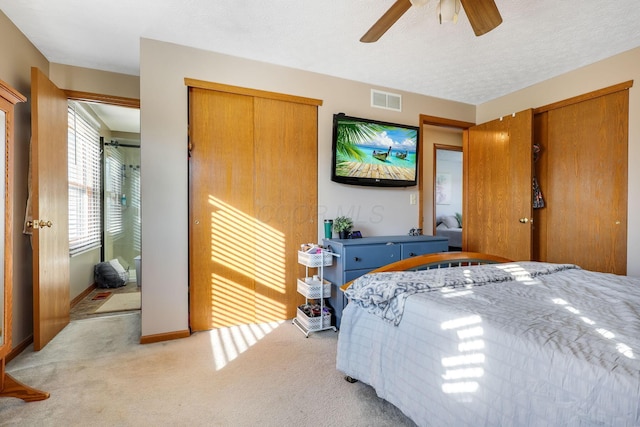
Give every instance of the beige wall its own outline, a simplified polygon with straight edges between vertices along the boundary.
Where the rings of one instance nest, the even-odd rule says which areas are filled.
[[[538,107],[634,79],[634,85],[629,91],[629,137],[628,204],[627,275],[640,276],[640,186],[640,168],[636,167],[640,162],[640,90],[640,47],[602,61],[549,80],[481,105],[477,107],[476,123],[483,123],[504,115],[530,108]]]
[[[322,219],[348,213],[354,218],[355,225],[365,236],[378,235],[407,234],[409,229],[418,225],[418,205],[410,205],[410,193],[416,193],[418,188],[398,189],[381,189],[341,185],[330,181],[331,130],[333,113],[343,112],[350,115],[413,125],[418,125],[419,113],[472,122],[476,114],[474,106],[403,92],[403,111],[399,113],[370,107],[370,85],[204,51],[143,38],[141,45],[141,82],[142,186],[143,262],[142,335],[150,335],[187,329],[188,235],[187,198],[188,194],[187,163],[187,89],[184,84],[185,77],[324,100],[318,111],[319,132],[318,165],[319,239],[322,235]]]
[[[97,70],[60,64],[52,63],[49,70],[49,78],[59,87],[64,89],[130,98],[139,99],[140,95],[139,77],[137,76],[115,73]]]
[[[13,304],[12,341],[14,347],[24,341],[33,333],[32,308],[33,295],[32,288],[32,259],[30,239],[22,233],[22,224],[24,219],[27,196],[27,182],[29,158],[29,142],[31,133],[30,76],[32,66],[38,67],[46,73],[48,69],[48,62],[0,10],[0,78],[29,98],[27,102],[16,105],[15,147],[14,154],[14,206],[13,210],[14,224],[13,231]]]

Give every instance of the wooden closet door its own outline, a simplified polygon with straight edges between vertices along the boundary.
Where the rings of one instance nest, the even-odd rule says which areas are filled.
[[[530,260],[532,255],[532,136],[533,110],[525,110],[513,116],[509,116],[469,128],[464,134],[463,143],[463,163],[464,199],[463,228],[465,232],[463,243],[463,250],[488,253],[514,260]]]
[[[297,293],[296,280],[304,271],[296,260],[300,244],[317,241],[317,105],[190,87],[190,137],[191,143],[190,177],[190,322],[192,331],[257,322],[295,318],[296,308],[303,298]]]
[[[256,260],[256,317],[260,322],[295,318],[297,305],[304,301],[297,291],[297,278],[304,277],[301,266],[297,263],[297,253],[302,243],[316,242],[317,235],[317,107],[272,99],[255,98],[255,156],[257,160],[255,167],[255,204],[256,220],[259,225]]]
[[[546,262],[575,263],[586,269],[626,275],[627,219],[628,120],[628,90],[614,93],[549,111],[548,116],[548,146],[543,148],[546,152],[547,176],[542,189],[546,199]]]
[[[189,177],[190,183],[189,271],[190,283],[190,324],[192,331],[207,330],[218,327],[255,322],[255,273],[256,229],[254,209],[254,171],[253,97],[195,88],[190,88],[189,99],[189,109],[191,153]]]

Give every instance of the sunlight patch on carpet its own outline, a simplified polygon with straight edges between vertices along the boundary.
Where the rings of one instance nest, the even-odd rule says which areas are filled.
[[[220,370],[271,332],[281,325],[284,321],[241,325],[215,329],[209,332],[213,357],[216,370]]]

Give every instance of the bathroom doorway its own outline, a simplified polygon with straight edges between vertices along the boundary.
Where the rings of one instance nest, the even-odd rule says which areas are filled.
[[[74,117],[70,116],[70,129],[74,129],[75,137],[70,139],[70,161],[77,170],[92,170],[91,177],[98,176],[97,181],[68,207],[80,231],[89,230],[96,235],[91,247],[71,253],[70,270],[71,320],[140,310],[141,289],[140,270],[141,243],[140,188],[141,173],[140,162],[140,123],[139,106],[117,105],[101,102],[79,100],[73,102]],[[102,280],[105,262],[109,264],[118,272],[118,279],[109,283],[97,280],[96,269],[100,270]],[[88,157],[80,154],[79,147],[85,142],[79,142],[81,132],[89,136],[92,155]],[[81,203],[90,198],[91,203]]]

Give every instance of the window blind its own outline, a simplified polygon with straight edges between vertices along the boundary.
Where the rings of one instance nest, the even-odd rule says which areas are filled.
[[[106,230],[112,237],[116,238],[123,234],[122,196],[123,190],[124,163],[122,154],[117,148],[111,147],[106,147],[105,153],[106,161],[106,184],[105,193],[107,206],[106,207],[106,216],[105,220],[106,226]]]
[[[68,108],[68,175],[69,197],[69,243],[71,255],[101,246],[101,166],[99,125],[76,103],[70,102]]]

